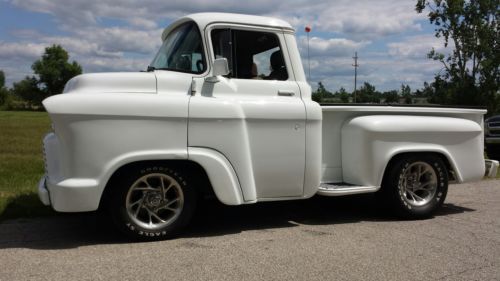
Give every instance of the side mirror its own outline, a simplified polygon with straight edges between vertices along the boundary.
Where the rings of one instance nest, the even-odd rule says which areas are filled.
[[[214,83],[219,81],[220,80],[216,77],[220,75],[225,75],[229,74],[229,69],[228,62],[226,58],[219,58],[214,61],[213,66],[213,70],[212,75],[211,77],[207,77],[206,80],[208,82],[212,82]]]

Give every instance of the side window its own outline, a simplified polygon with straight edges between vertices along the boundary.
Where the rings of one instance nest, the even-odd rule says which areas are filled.
[[[230,77],[242,79],[286,80],[288,79],[288,74],[277,35],[269,32],[262,32],[226,29],[213,30],[211,35],[215,58],[223,57],[228,59],[230,71]]]

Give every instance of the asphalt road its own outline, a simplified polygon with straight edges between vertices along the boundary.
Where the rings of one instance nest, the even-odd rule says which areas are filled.
[[[250,206],[228,207],[210,201],[200,208],[192,225],[180,238],[162,242],[130,243],[98,223],[95,214],[60,215],[56,217],[6,221],[0,224],[0,280],[387,280],[500,280],[500,180],[490,180],[472,184],[451,186],[444,206],[434,218],[420,221],[400,221],[378,207],[373,196],[334,198],[319,197],[304,201],[265,203]]]

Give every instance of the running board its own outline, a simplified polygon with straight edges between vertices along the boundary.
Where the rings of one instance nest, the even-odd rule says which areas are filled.
[[[340,196],[357,194],[368,193],[372,193],[378,191],[380,187],[374,186],[361,186],[353,185],[345,183],[321,183],[317,193],[318,195],[327,196]]]

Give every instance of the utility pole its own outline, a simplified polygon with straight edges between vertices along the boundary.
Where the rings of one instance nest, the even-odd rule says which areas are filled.
[[[356,103],[356,99],[357,83],[357,69],[359,66],[358,61],[358,57],[357,52],[355,52],[355,56],[353,57],[354,61],[354,63],[353,65],[355,69],[354,86],[354,103]]]

